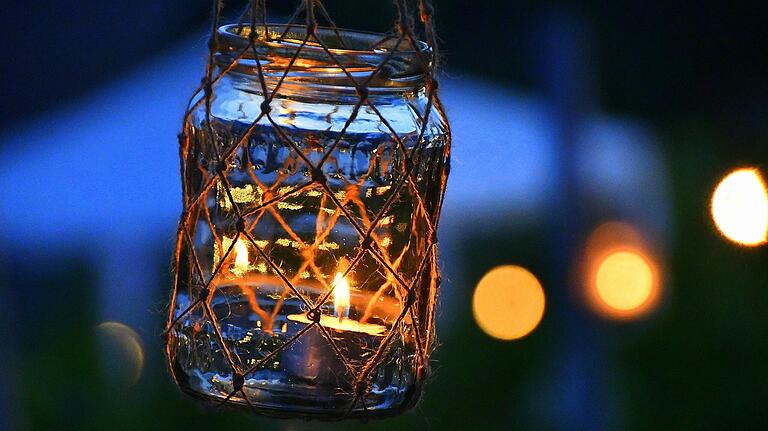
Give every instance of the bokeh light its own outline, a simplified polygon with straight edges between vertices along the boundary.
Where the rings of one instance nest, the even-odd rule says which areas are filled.
[[[138,381],[142,373],[144,364],[144,352],[139,335],[127,325],[112,321],[107,321],[98,325],[96,329],[96,336],[101,352],[101,367],[105,382],[109,383],[111,387],[130,387]]]
[[[605,304],[615,309],[624,311],[638,309],[651,297],[654,281],[653,271],[642,255],[631,251],[618,251],[609,255],[600,263],[596,273],[595,281],[596,291]]]
[[[502,340],[514,340],[525,336],[534,330],[542,319],[545,307],[545,296],[542,286],[534,275],[522,267],[510,265],[495,267],[484,275],[479,282],[474,292],[472,305],[474,317],[479,327],[489,336]]]
[[[637,229],[628,224],[619,222],[608,222],[595,229],[590,236],[584,254],[583,275],[583,283],[588,304],[598,314],[604,317],[615,319],[634,319],[645,315],[657,307],[660,292],[661,278],[656,258]]]
[[[736,170],[727,175],[716,187],[711,199],[711,213],[716,226],[723,235],[730,240],[745,246],[755,246],[765,243],[768,238],[768,192],[765,184],[758,170],[750,168]]]

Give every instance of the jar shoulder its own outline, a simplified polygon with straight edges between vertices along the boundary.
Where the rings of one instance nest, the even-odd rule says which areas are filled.
[[[303,99],[275,96],[269,105],[269,119],[262,115],[263,95],[256,92],[245,91],[231,84],[225,84],[216,89],[216,96],[211,100],[210,119],[220,124],[232,124],[247,127],[257,120],[259,125],[274,126],[272,122],[288,131],[295,130],[326,132],[338,132],[344,129],[347,134],[386,133],[396,133],[400,136],[418,134],[421,130],[428,106],[428,98],[425,91],[402,93],[396,97],[372,98],[370,104],[364,104],[356,109],[356,103],[314,99]],[[425,136],[443,135],[447,133],[447,122],[441,112],[432,105],[429,115]],[[206,105],[201,99],[192,113],[191,122],[194,127],[202,127],[206,119]],[[349,121],[354,114],[354,119]]]

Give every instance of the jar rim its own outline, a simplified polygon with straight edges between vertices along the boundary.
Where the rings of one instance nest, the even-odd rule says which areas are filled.
[[[307,35],[307,25],[268,24],[255,26],[258,36],[251,47],[251,24],[229,24],[219,27],[217,34],[217,59],[221,65],[237,72],[255,75],[262,73],[267,80],[284,78],[285,84],[322,85],[344,88],[354,87],[350,81],[349,76],[360,82],[365,82],[370,92],[388,92],[394,90],[410,89],[423,85],[425,75],[432,63],[432,51],[428,44],[422,41],[415,41],[419,51],[413,49],[413,45],[406,39],[400,41],[396,35],[318,26],[313,35],[329,49],[335,59],[331,59],[323,47]],[[304,39],[309,40],[302,46]]]
[[[316,26],[315,37],[321,38],[331,52],[341,54],[354,54],[377,55],[385,57],[390,49],[394,48],[397,37],[391,34],[322,26]],[[255,43],[270,46],[298,46],[306,35],[307,26],[302,24],[280,24],[266,23],[270,38],[264,38],[265,32],[264,25],[257,25],[258,37]],[[217,32],[219,37],[232,46],[241,47],[248,46],[251,24],[228,24],[220,27]],[[411,44],[403,41],[397,51],[401,53],[417,53]],[[427,43],[419,40],[415,40],[419,52],[428,53],[432,50]],[[301,50],[309,50],[324,51],[321,46],[308,44]],[[366,48],[362,48],[362,43],[366,43]],[[352,43],[352,45],[343,46],[347,43]]]

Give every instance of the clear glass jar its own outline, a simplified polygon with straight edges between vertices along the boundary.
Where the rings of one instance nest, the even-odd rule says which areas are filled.
[[[403,42],[396,53],[396,41],[375,34],[319,28],[316,33],[339,61],[331,59],[319,44],[309,42],[296,54],[306,35],[306,27],[269,26],[270,40],[266,40],[263,26],[255,43],[260,65],[249,47],[250,26],[229,25],[219,28],[216,60],[221,78],[214,81],[209,110],[204,95],[195,99],[182,137],[182,177],[186,208],[181,221],[176,280],[167,350],[172,374],[184,391],[209,400],[249,405],[262,413],[284,416],[384,415],[406,410],[418,401],[434,330],[434,306],[439,282],[434,234],[449,166],[449,137],[444,117],[433,106],[423,129],[428,103],[426,70],[432,54],[424,43],[416,53]],[[367,104],[338,63],[360,83],[367,82]],[[258,65],[269,93],[279,85],[271,101],[265,99]]]

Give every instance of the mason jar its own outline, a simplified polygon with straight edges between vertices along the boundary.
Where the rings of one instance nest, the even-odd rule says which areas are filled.
[[[305,26],[261,26],[252,34],[249,25],[227,25],[218,29],[212,86],[193,98],[181,138],[184,211],[180,223],[167,349],[172,376],[184,391],[209,401],[239,405],[277,416],[332,417],[394,414],[413,406],[420,396],[434,339],[434,307],[439,284],[435,233],[449,168],[450,139],[445,117],[431,93],[436,88],[429,74],[433,61],[431,49],[422,41],[414,45],[397,37],[319,27],[308,39]]]

